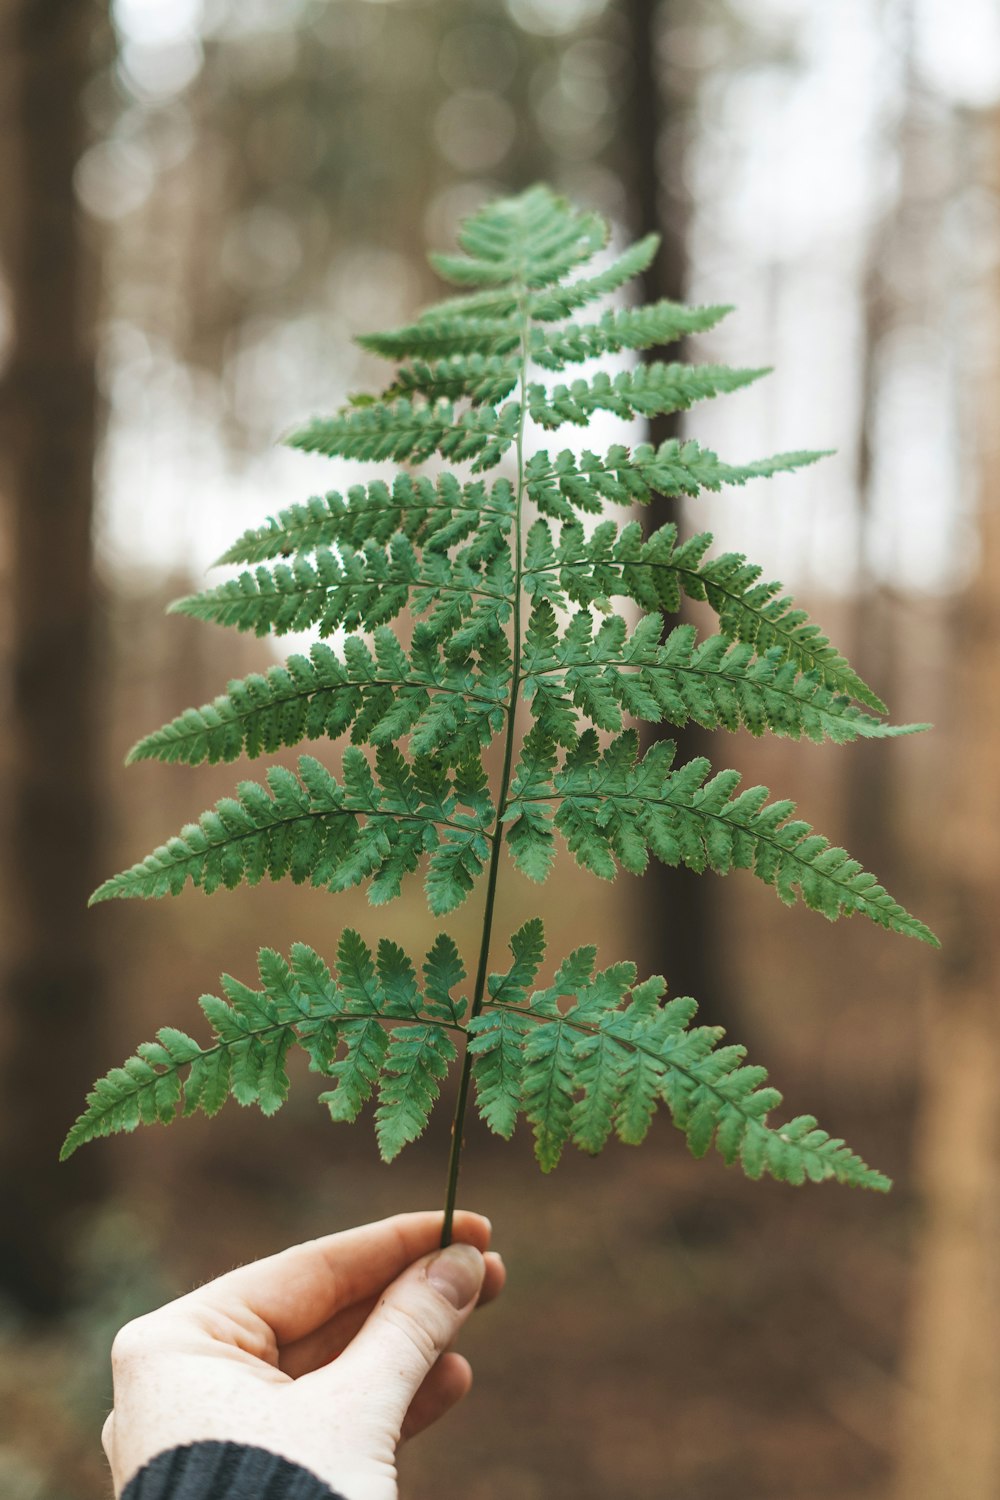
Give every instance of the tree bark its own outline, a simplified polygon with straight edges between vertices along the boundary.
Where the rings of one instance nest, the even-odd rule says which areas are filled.
[[[626,138],[628,149],[623,163],[631,194],[634,232],[641,237],[654,231],[662,236],[658,256],[641,280],[643,301],[684,299],[688,272],[687,236],[690,208],[682,173],[690,100],[676,88],[664,66],[666,24],[672,7],[655,0],[628,0],[626,10],[632,45],[634,75]],[[704,1022],[732,1028],[738,1015],[722,967],[711,876],[700,878],[687,869],[664,866],[653,861],[643,881],[645,948],[643,971],[663,972],[673,995],[690,995],[698,1000]],[[651,726],[644,732],[644,750],[663,737],[675,740],[677,765],[708,752],[708,735],[692,722],[682,728]],[[678,498],[656,496],[641,516],[646,535],[670,521],[684,531],[683,505]],[[656,445],[681,433],[680,413],[651,419],[649,440]],[[673,349],[667,358],[683,358],[683,351]],[[663,351],[652,350],[649,358],[662,358]]]
[[[900,663],[892,599],[873,562],[877,425],[882,394],[881,363],[888,337],[911,318],[925,319],[935,296],[929,255],[945,205],[922,190],[928,150],[936,141],[922,115],[922,101],[915,60],[915,14],[909,0],[897,17],[899,27],[882,44],[901,56],[902,98],[896,117],[887,127],[883,151],[897,163],[900,180],[896,198],[870,227],[861,283],[862,325],[857,462],[857,543],[852,611],[853,649],[848,653],[861,678],[870,683],[892,710]],[[893,890],[900,874],[899,821],[893,760],[881,743],[859,741],[844,762],[846,842],[853,855]],[[898,284],[901,265],[909,268],[907,293]],[[913,284],[920,288],[923,306],[913,307]],[[885,28],[884,6],[876,8],[879,24]],[[872,152],[877,170],[879,164],[876,146]]]
[[[5,892],[8,919],[0,1060],[0,1288],[32,1314],[54,1313],[67,1301],[67,1231],[75,1212],[98,1192],[99,1157],[60,1168],[58,1146],[100,1064],[95,1040],[101,1009],[99,961],[86,903],[95,878],[98,807],[95,605],[91,539],[95,437],[94,267],[82,234],[72,177],[84,143],[79,103],[96,34],[97,5],[76,0],[3,0],[0,9],[5,199],[2,256],[14,319],[13,349],[0,389],[10,567],[10,700]]]
[[[975,581],[957,607],[950,660],[956,664],[946,756],[952,769],[935,816],[942,833],[934,848],[942,890],[948,894],[950,916],[944,932],[944,963],[928,1005],[917,1164],[922,1211],[904,1375],[907,1391],[897,1489],[898,1500],[994,1500],[1000,1492],[1000,1338],[1000,1021],[996,982],[1000,966],[1000,786],[996,772],[1000,730],[1000,448],[995,417],[1000,395],[1000,281],[994,268],[992,362],[981,383],[980,564]],[[1000,186],[1000,112],[992,123],[994,183]]]

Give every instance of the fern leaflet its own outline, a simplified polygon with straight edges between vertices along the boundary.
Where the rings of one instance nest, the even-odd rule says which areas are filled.
[[[637,984],[634,964],[622,963],[595,974],[595,948],[579,948],[562,961],[550,986],[531,990],[544,956],[542,925],[535,918],[511,937],[512,964],[504,974],[491,974],[485,1006],[462,1026],[463,1003],[450,994],[467,977],[452,941],[440,934],[424,962],[425,986],[421,991],[412,962],[396,945],[383,941],[375,955],[351,929],[341,934],[336,977],[310,947],[294,945],[289,962],[267,948],[259,954],[260,991],[223,976],[224,999],[207,995],[199,1002],[215,1038],[208,1047],[169,1027],[96,1084],[62,1151],[65,1158],[87,1140],[198,1111],[214,1115],[227,1097],[273,1114],[287,1098],[286,1055],[294,1045],[306,1051],[312,1069],[335,1079],[336,1088],[320,1095],[335,1120],[351,1121],[377,1092],[376,1129],[380,1152],[389,1161],[425,1128],[448,1066],[457,1056],[454,1036],[465,1037],[480,1114],[489,1128],[508,1139],[522,1115],[533,1128],[536,1158],[546,1172],[555,1166],[568,1143],[595,1154],[613,1131],[626,1145],[642,1142],[661,1103],[698,1157],[714,1146],[727,1163],[739,1162],[751,1178],[765,1174],[793,1183],[828,1179],[884,1191],[890,1184],[806,1115],[774,1128],[767,1117],[782,1102],[761,1068],[745,1064],[743,1047],[723,1046],[721,1028],[692,1026],[697,1007],[690,999],[664,1000],[665,982],[657,976]]]

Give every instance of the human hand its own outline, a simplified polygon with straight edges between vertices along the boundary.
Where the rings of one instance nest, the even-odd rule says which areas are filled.
[[[205,1440],[230,1441],[265,1448],[305,1467],[348,1500],[397,1500],[397,1444],[434,1422],[469,1391],[472,1378],[469,1362],[448,1348],[475,1305],[493,1299],[502,1288],[506,1274],[499,1256],[488,1252],[490,1221],[469,1212],[455,1214],[453,1246],[439,1252],[442,1214],[429,1212],[403,1215],[303,1244],[229,1273],[122,1328],[112,1348],[115,1405],[102,1433],[117,1496],[131,1477],[160,1451]]]

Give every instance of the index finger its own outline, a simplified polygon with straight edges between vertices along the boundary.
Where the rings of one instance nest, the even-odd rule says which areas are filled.
[[[399,1215],[301,1244],[226,1274],[190,1295],[196,1300],[223,1305],[235,1299],[270,1326],[279,1345],[305,1336],[329,1320],[339,1309],[376,1294],[416,1260],[434,1250],[440,1242],[443,1218],[441,1210]],[[454,1221],[454,1237],[484,1251],[489,1245],[491,1227],[488,1218],[466,1211],[457,1211]]]

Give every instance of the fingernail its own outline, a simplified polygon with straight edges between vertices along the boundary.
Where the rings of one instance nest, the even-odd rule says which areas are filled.
[[[427,1275],[428,1282],[458,1310],[468,1305],[480,1290],[485,1270],[483,1258],[479,1251],[472,1246],[464,1244],[453,1244],[440,1252],[428,1266]]]

